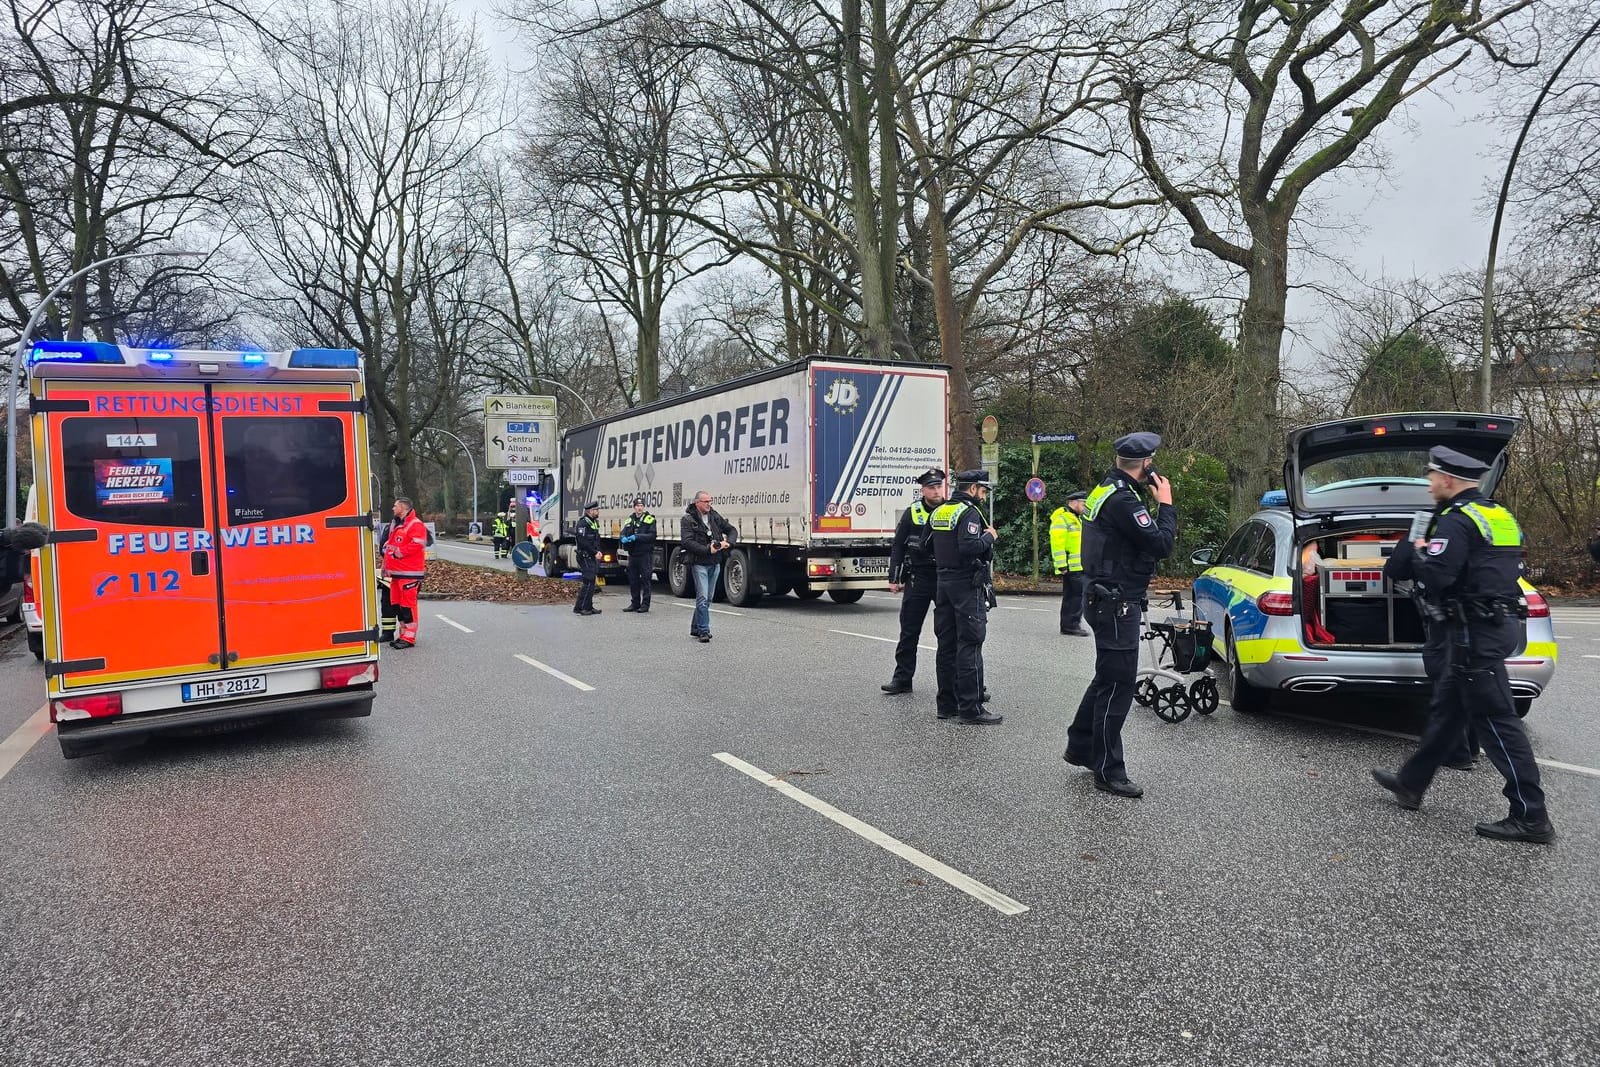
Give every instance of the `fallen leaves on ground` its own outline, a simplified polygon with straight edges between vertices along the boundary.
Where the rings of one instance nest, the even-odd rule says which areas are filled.
[[[533,577],[523,579],[511,572],[436,559],[429,562],[422,592],[424,599],[469,600],[508,603],[556,604],[574,602],[579,582],[560,579]]]

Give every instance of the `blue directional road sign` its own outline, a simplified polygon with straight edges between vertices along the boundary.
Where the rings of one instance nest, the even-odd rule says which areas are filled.
[[[528,570],[533,566],[537,558],[537,549],[531,541],[524,541],[515,545],[511,551],[511,560],[516,567],[522,570]]]

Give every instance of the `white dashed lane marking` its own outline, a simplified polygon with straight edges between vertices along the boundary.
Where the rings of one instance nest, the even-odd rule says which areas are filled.
[[[0,741],[0,779],[4,777],[50,729],[49,708],[46,703],[38,709],[4,741]]]
[[[1027,912],[1028,907],[909,845],[794,786],[726,752],[713,753],[714,758],[806,807],[844,828],[1006,915],[1013,916]]]
[[[892,644],[898,644],[897,639],[855,632],[834,629],[830,629],[826,632]],[[936,646],[918,644],[917,648],[929,651],[937,651]]]
[[[523,654],[516,654],[516,658],[529,665],[583,692],[594,692],[593,687],[564,673],[557,669]]]
[[[474,633],[475,631],[442,614],[436,614],[436,618],[445,623],[465,633],[470,634]]]

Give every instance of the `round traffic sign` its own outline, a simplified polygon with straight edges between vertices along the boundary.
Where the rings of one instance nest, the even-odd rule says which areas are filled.
[[[524,541],[515,545],[511,551],[510,556],[514,566],[522,570],[530,569],[534,564],[537,558],[537,551],[532,541]]]
[[[1042,479],[1033,476],[1026,484],[1025,492],[1028,499],[1036,503],[1044,499],[1046,492],[1046,486]]]
[[[992,444],[998,440],[999,426],[997,416],[989,415],[982,420],[981,429],[982,438],[985,443]]]

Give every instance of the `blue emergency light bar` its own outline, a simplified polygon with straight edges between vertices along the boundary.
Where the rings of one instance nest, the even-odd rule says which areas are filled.
[[[300,348],[292,351],[287,365],[291,368],[322,369],[357,369],[359,365],[359,355],[354,349]]]
[[[41,340],[35,342],[30,354],[30,363],[51,362],[122,365],[126,363],[119,346],[104,342]]]
[[[359,353],[348,349],[304,348],[274,353],[258,350],[230,351],[128,348],[105,342],[41,340],[34,343],[29,356],[30,364],[49,362],[110,365],[232,364],[248,367],[283,366],[299,369],[356,370],[360,367]]]
[[[1265,491],[1260,499],[1260,507],[1286,507],[1288,502],[1286,490],[1280,489],[1272,489]]]

